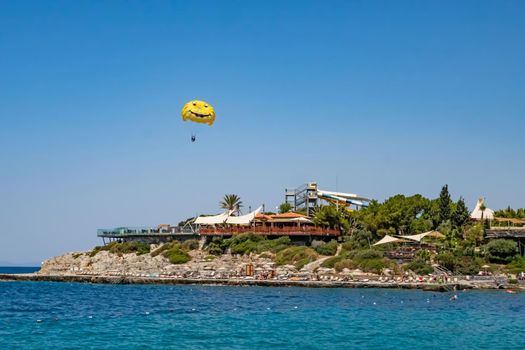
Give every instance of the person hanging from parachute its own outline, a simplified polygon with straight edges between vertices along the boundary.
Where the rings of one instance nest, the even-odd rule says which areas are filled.
[[[214,109],[211,105],[206,102],[197,100],[193,100],[185,104],[181,112],[182,118],[184,122],[188,121],[201,124],[207,124],[210,126],[212,126],[215,120],[215,113]],[[191,139],[192,143],[196,141],[196,134],[192,132]]]

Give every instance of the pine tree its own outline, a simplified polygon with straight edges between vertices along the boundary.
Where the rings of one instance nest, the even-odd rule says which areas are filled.
[[[440,193],[439,202],[439,220],[441,223],[447,221],[451,219],[452,211],[451,206],[452,208],[452,202],[448,189],[448,185],[444,185]]]
[[[469,220],[470,216],[469,211],[465,204],[463,197],[462,198],[461,196],[456,205],[456,208],[453,215],[452,220],[455,227],[461,227],[465,225]]]

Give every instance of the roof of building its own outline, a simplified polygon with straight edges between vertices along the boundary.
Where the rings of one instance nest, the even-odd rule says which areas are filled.
[[[277,214],[271,215],[272,219],[289,219],[302,217],[306,217],[307,216],[299,213],[291,212],[286,212],[288,213]]]
[[[272,216],[261,213],[259,213],[255,215],[255,219],[258,220],[263,221],[267,221],[272,219]]]

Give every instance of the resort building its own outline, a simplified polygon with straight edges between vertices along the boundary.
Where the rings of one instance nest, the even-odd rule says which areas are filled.
[[[330,229],[317,226],[305,215],[298,213],[291,212],[280,214],[262,214],[261,207],[250,213],[239,216],[233,216],[231,210],[217,215],[197,217],[192,223],[182,227],[163,224],[153,228],[135,228],[123,227],[112,229],[101,229],[97,230],[98,237],[102,238],[104,244],[114,241],[140,241],[153,243],[177,240],[195,239],[218,236],[223,237],[229,237],[233,235],[249,233],[268,236],[289,236],[293,239],[300,241],[310,241],[314,239],[333,239],[339,237],[342,232],[338,229]]]
[[[310,182],[294,189],[285,189],[285,203],[289,204],[293,211],[280,214],[264,214],[261,207],[247,214],[238,216],[232,209],[216,215],[201,215],[182,227],[163,224],[153,227],[121,227],[113,229],[97,229],[97,236],[103,239],[104,244],[114,241],[130,241],[135,240],[152,243],[169,241],[211,237],[216,236],[226,237],[238,234],[250,233],[268,236],[289,236],[296,241],[326,240],[333,239],[342,235],[339,229],[321,227],[314,224],[309,217],[315,208],[319,207],[324,202],[331,203],[348,210],[358,210],[369,205],[370,199],[349,193],[327,191],[319,189],[316,182]],[[300,211],[306,214],[297,213]]]
[[[335,238],[341,235],[340,229],[329,229],[315,226],[311,220],[303,214],[291,212],[280,214],[274,214],[268,215],[255,211],[241,217],[231,217],[225,221],[225,225],[219,225],[213,224],[214,219],[209,220],[197,218],[195,222],[201,225],[198,229],[199,235],[204,236],[231,236],[237,234],[250,233],[268,236],[293,236],[307,238],[311,239],[329,237]]]

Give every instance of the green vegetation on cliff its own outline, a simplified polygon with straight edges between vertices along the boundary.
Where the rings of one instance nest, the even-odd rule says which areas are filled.
[[[151,252],[150,256],[154,257],[161,254],[169,260],[173,264],[182,264],[187,262],[191,260],[191,256],[187,253],[196,245],[198,249],[198,242],[193,240],[191,241],[186,241],[182,243],[176,241],[168,243],[163,245]]]
[[[280,251],[275,255],[274,261],[278,265],[294,265],[297,269],[301,269],[303,267],[307,264],[314,261],[318,259],[318,254],[312,249],[308,247],[302,246],[293,246]]]
[[[146,254],[150,252],[150,245],[145,243],[133,241],[131,242],[112,242],[106,245],[102,246],[98,246],[93,249],[89,254],[89,256],[94,257],[98,252],[103,251],[108,251],[111,253],[119,255],[134,253],[141,255]]]
[[[337,241],[333,240],[329,241],[331,242],[325,243],[323,242],[315,247],[315,250],[318,254],[328,256],[332,256],[336,254],[338,245]]]
[[[253,253],[271,252],[275,253],[288,247],[291,245],[291,241],[289,237],[285,236],[274,239],[269,239],[265,236],[252,234],[240,234],[227,239],[222,239],[217,237],[212,240],[205,249],[212,255],[219,255],[229,251],[232,254],[239,254],[243,255]]]

